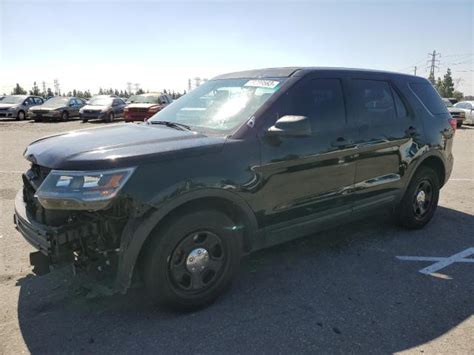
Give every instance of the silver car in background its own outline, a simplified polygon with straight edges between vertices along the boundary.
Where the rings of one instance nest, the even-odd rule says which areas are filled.
[[[124,101],[117,97],[109,97],[97,96],[90,99],[85,106],[80,109],[79,114],[83,122],[87,122],[92,119],[100,119],[106,122],[111,122],[115,120],[115,118],[123,116],[123,112],[126,105]]]
[[[474,125],[474,101],[462,101],[455,104],[454,107],[461,110],[465,112],[465,117],[464,124]]]
[[[450,100],[447,98],[442,98],[443,101],[452,117],[452,118],[456,119],[457,124],[457,128],[460,128],[464,122],[465,118],[465,112],[461,109],[454,107]]]
[[[82,99],[74,97],[65,97],[57,96],[49,99],[42,104],[37,106],[31,107],[29,111],[28,116],[32,118],[36,121],[49,120],[58,120],[65,121],[74,116],[79,116],[79,110],[86,104]]]
[[[18,120],[24,120],[27,116],[28,111],[30,107],[43,104],[44,100],[38,96],[22,95],[9,95],[0,100],[0,118],[14,118]]]

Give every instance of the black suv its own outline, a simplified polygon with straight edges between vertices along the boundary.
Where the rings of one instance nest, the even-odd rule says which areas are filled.
[[[392,210],[401,224],[409,228],[422,228],[432,217],[438,202],[439,190],[449,178],[453,163],[451,151],[456,123],[432,85],[421,77],[380,71],[319,68],[274,68],[221,75],[207,82],[154,115],[148,122],[134,125],[119,124],[107,127],[75,131],[35,141],[24,152],[32,167],[23,176],[24,186],[15,200],[15,224],[25,238],[40,251],[29,256],[40,273],[46,265],[68,262],[78,266],[114,271],[116,289],[126,291],[135,277],[141,278],[153,297],[161,303],[182,308],[204,305],[214,300],[229,284],[243,254],[312,233],[336,224],[385,210]]]

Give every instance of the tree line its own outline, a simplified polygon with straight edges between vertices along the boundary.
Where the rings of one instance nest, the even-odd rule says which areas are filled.
[[[30,95],[41,96],[47,98],[55,96],[61,96],[61,92],[53,92],[50,87],[45,91],[40,90],[35,81],[33,87],[28,91],[26,90],[17,83],[10,94],[15,95]],[[111,89],[113,88],[106,89],[100,88],[97,95],[115,95],[124,98],[128,98],[133,95],[137,95],[149,93],[148,89],[146,92],[140,88],[135,92],[129,92],[126,90]],[[72,97],[77,97],[87,99],[91,98],[94,95],[88,90],[83,91],[74,89],[72,91],[68,91],[66,96]],[[168,94],[172,99],[176,99],[186,94],[186,89],[182,93],[178,91],[164,89],[162,92],[164,94]]]
[[[447,71],[443,78],[439,77],[435,80],[434,74],[433,76],[431,73],[428,79],[433,85],[439,93],[441,97],[448,98],[454,98],[459,101],[463,100],[464,95],[462,92],[455,90],[452,75],[450,68],[447,68]]]

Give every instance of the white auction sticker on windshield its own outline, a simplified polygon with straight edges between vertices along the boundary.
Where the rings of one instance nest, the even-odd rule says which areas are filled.
[[[266,80],[256,79],[254,80],[249,80],[246,84],[245,82],[244,87],[251,87],[268,88],[272,89],[279,85],[279,81],[271,80]]]

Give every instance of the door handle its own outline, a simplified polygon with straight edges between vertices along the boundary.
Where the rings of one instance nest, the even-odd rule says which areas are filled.
[[[412,137],[416,135],[417,133],[417,131],[415,127],[410,126],[406,131],[405,131],[408,136],[412,136]]]

